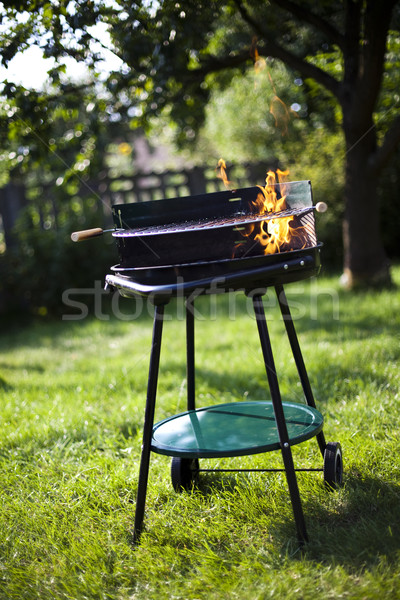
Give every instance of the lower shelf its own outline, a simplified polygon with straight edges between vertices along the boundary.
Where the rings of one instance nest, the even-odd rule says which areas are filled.
[[[156,424],[153,429],[151,450],[157,453],[172,456],[192,458],[219,458],[255,454],[279,449],[280,445],[272,403],[268,401],[248,401],[223,404],[185,412],[166,419]],[[288,402],[282,402],[290,445],[298,444],[318,434],[323,428],[323,418],[319,411],[306,405]]]

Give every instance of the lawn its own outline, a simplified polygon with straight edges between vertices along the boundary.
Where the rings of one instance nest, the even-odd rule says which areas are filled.
[[[131,542],[152,324],[147,305],[139,312],[132,302],[118,305],[118,315],[109,317],[105,309],[96,319],[91,312],[85,320],[37,321],[24,325],[12,320],[4,326],[0,342],[0,457],[1,479],[0,599],[158,599],[234,599],[243,600],[301,598],[400,599],[400,466],[398,455],[400,440],[400,288],[366,293],[341,292],[335,277],[322,276],[316,280],[288,285],[286,289],[317,404],[325,419],[324,431],[327,441],[339,441],[344,451],[345,485],[339,492],[327,492],[320,473],[300,473],[298,479],[310,541],[302,550],[298,545],[285,474],[255,473],[202,474],[198,489],[188,493],[175,493],[171,487],[169,457],[152,454],[144,531],[139,546],[133,548]],[[196,306],[196,350],[197,406],[269,397],[256,326],[249,303],[242,294],[198,299]],[[185,329],[180,301],[167,306],[155,421],[185,409]],[[283,399],[303,402],[303,395],[273,295],[264,298]],[[282,466],[279,452],[230,459],[203,461],[203,466],[263,467]],[[296,466],[323,466],[315,438],[292,448]],[[400,267],[393,272],[400,287]]]

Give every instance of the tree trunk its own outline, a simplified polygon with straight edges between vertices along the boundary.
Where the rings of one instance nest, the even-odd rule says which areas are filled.
[[[376,138],[375,129],[372,123],[359,128],[348,122],[344,124],[346,140],[345,204],[345,212],[343,226],[344,260],[344,272],[342,278],[342,282],[346,288],[369,287],[379,287],[391,285],[390,265],[382,242],[380,223],[380,209],[377,198],[378,175],[373,169],[369,168],[370,160],[376,147]]]

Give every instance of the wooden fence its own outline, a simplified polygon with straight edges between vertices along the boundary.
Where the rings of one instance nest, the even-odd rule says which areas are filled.
[[[28,208],[33,225],[43,230],[58,229],[69,214],[73,213],[92,226],[107,226],[111,224],[111,205],[129,202],[136,202],[213,192],[225,188],[214,167],[195,167],[178,171],[165,171],[161,173],[138,173],[129,177],[111,178],[107,172],[95,180],[84,181],[77,178],[67,186],[61,186],[59,181],[32,185],[27,187],[14,180],[0,191],[0,252],[4,252],[18,243],[13,234],[13,229],[22,210]],[[263,184],[266,171],[266,164],[254,163],[230,166],[228,175],[234,187]]]

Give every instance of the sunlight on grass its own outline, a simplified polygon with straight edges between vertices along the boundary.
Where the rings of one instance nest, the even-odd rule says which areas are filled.
[[[192,599],[339,598],[398,598],[400,570],[400,469],[398,459],[400,420],[400,289],[363,293],[343,293],[334,278],[323,278],[286,287],[318,409],[324,414],[326,441],[340,441],[344,450],[345,485],[337,494],[325,491],[320,473],[299,473],[299,485],[311,542],[300,552],[284,474],[202,473],[198,490],[177,495],[170,484],[170,458],[152,454],[144,531],[140,546],[133,550],[131,541],[152,324],[148,311],[133,322],[89,318],[84,321],[35,322],[23,327],[11,322],[0,340],[0,383],[1,417],[0,444],[1,484],[0,598],[14,599]],[[197,406],[244,400],[269,399],[256,325],[248,300],[241,294],[198,299],[196,327],[196,368]],[[185,328],[179,303],[170,303],[164,328],[156,421],[186,409]],[[283,399],[304,402],[302,391],[273,293],[264,300]],[[279,452],[204,462],[207,467],[227,466],[242,468],[282,466]],[[309,466],[323,466],[315,439],[292,448],[296,463]],[[395,279],[400,286],[400,268],[394,269]]]

